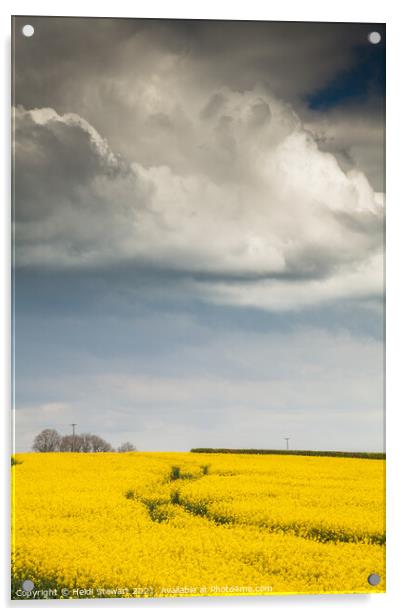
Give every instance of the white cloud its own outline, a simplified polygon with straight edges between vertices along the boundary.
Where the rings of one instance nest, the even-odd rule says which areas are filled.
[[[381,262],[383,205],[364,175],[355,167],[344,173],[333,154],[322,151],[291,108],[261,86],[243,93],[222,89],[199,101],[190,102],[183,114],[178,135],[183,137],[184,144],[174,138],[178,118],[177,103],[152,95],[152,118],[157,114],[171,129],[169,160],[191,150],[189,169],[178,172],[174,165],[145,166],[135,161],[128,162],[112,152],[106,140],[86,121],[75,114],[59,115],[52,109],[16,110],[16,210],[17,264],[44,267],[97,267],[125,261],[216,277],[216,282],[194,283],[194,289],[214,301],[253,305],[270,309],[286,309],[344,297],[378,294],[382,289],[382,267]]]
[[[329,303],[337,300],[349,298],[364,298],[368,296],[380,297],[384,291],[384,265],[382,256],[376,256],[349,266],[327,277],[320,279],[287,281],[279,280],[267,280],[244,283],[228,283],[216,282],[212,284],[199,282],[195,283],[200,295],[208,297],[211,302],[224,304],[247,306],[277,311],[282,311],[298,309],[322,303]]]

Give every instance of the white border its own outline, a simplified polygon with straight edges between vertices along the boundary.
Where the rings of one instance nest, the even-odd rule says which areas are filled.
[[[8,481],[10,442],[10,423],[8,411],[10,407],[10,314],[9,306],[10,290],[10,242],[9,238],[10,170],[9,108],[10,102],[10,15],[53,15],[235,19],[261,19],[295,21],[387,22],[387,540],[387,593],[375,595],[339,595],[232,598],[170,599],[145,600],[133,604],[131,600],[106,600],[94,603],[89,601],[59,602],[56,607],[69,610],[84,607],[90,611],[101,609],[132,608],[141,613],[152,609],[177,610],[207,610],[233,613],[274,610],[286,614],[294,613],[310,615],[323,610],[378,616],[379,611],[392,614],[401,602],[398,594],[402,572],[401,494],[402,460],[400,453],[401,418],[402,412],[400,391],[401,371],[399,358],[402,347],[402,241],[401,146],[402,140],[400,115],[401,95],[400,60],[402,56],[400,29],[402,22],[398,3],[391,0],[374,1],[366,0],[335,0],[331,3],[320,0],[282,0],[278,3],[254,0],[245,2],[203,0],[202,4],[176,0],[134,3],[129,1],[114,0],[107,4],[78,0],[56,3],[49,0],[19,1],[2,3],[0,21],[3,55],[1,66],[1,127],[4,137],[1,141],[3,199],[0,220],[2,243],[0,277],[1,301],[2,347],[0,370],[3,420],[3,502],[8,502]],[[55,602],[9,602],[9,559],[8,543],[9,509],[2,507],[2,539],[5,543],[0,564],[0,597],[4,607],[21,613],[28,608],[56,608]]]

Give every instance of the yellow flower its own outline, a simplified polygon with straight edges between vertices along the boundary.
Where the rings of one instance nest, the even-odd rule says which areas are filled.
[[[36,589],[57,589],[58,598],[69,598],[122,596],[127,597],[330,592],[380,592],[385,590],[385,516],[384,493],[385,462],[381,460],[271,455],[174,453],[136,453],[75,454],[71,453],[19,454],[20,464],[13,466],[13,524],[12,543],[14,596],[24,580],[33,580]],[[380,585],[371,587],[366,580],[372,572],[381,575]],[[69,596],[60,595],[63,588]]]

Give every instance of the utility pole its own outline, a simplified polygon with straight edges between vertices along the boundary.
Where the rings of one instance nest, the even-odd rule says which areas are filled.
[[[69,424],[72,426],[72,452],[76,451],[75,450],[75,426],[78,424],[74,423]]]
[[[289,443],[290,437],[284,437],[283,441],[284,439],[286,442],[286,449],[289,450]]]

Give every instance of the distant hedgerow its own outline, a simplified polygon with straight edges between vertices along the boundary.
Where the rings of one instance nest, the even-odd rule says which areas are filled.
[[[192,453],[214,453],[219,454],[223,453],[232,454],[244,454],[273,455],[292,455],[311,456],[334,457],[356,458],[379,459],[386,459],[386,453],[366,452],[353,452],[331,451],[298,450],[282,450],[260,449],[236,449],[214,448],[193,448],[189,451]]]

